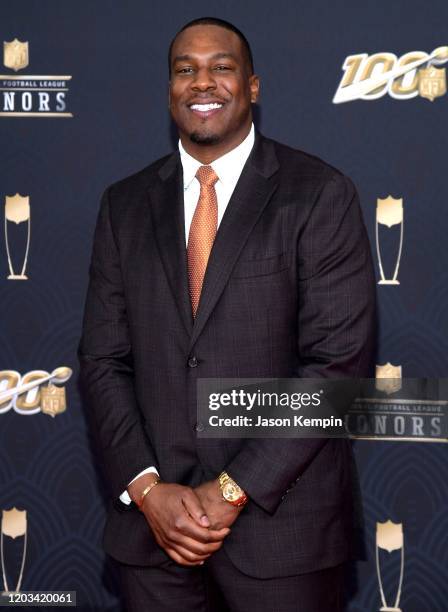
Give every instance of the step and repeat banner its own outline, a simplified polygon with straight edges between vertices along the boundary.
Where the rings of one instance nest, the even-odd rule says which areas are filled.
[[[446,426],[448,361],[448,93],[448,5],[442,0],[397,0],[392,3],[322,0],[218,2],[144,0],[75,2],[17,0],[0,4],[0,35],[3,46],[0,73],[0,207],[4,228],[0,241],[0,480],[1,556],[0,591],[76,590],[78,609],[121,611],[115,573],[100,549],[107,500],[78,392],[76,348],[79,341],[93,232],[101,194],[106,186],[173,150],[177,142],[167,109],[167,50],[173,34],[186,22],[198,16],[217,16],[235,23],[250,39],[262,94],[254,113],[257,126],[266,135],[321,157],[352,178],[358,189],[376,266],[379,327],[375,398],[359,399],[352,413],[353,442],[360,476],[365,516],[365,559],[352,567],[349,611],[402,610],[406,612],[442,612],[448,608],[448,467]]]

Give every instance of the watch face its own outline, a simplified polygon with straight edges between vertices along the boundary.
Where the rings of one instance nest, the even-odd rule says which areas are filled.
[[[239,486],[232,482],[227,482],[223,487],[222,492],[225,499],[229,501],[234,501],[238,500],[241,496],[242,492]]]

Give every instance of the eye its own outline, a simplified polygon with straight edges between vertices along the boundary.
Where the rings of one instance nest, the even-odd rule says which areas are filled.
[[[228,66],[224,65],[218,65],[220,66],[216,66],[215,69],[216,70],[221,71],[230,70],[232,69]]]
[[[189,72],[193,70],[192,69],[191,67],[185,67],[177,70],[176,72],[180,74],[184,74]]]

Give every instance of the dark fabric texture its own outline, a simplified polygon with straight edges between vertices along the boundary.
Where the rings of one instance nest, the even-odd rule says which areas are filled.
[[[157,566],[168,558],[154,540],[143,516],[134,508],[126,510],[115,502],[134,476],[148,465],[156,465],[165,481],[194,486],[226,470],[245,489],[250,499],[223,545],[232,562],[245,574],[260,578],[297,575],[341,563],[355,554],[354,526],[359,524],[353,460],[349,441],[336,439],[201,439],[196,436],[196,382],[199,377],[372,377],[375,345],[375,285],[371,257],[356,190],[349,179],[322,161],[257,134],[254,144],[218,230],[208,264],[197,315],[193,323],[188,292],[181,161],[177,151],[105,190],[96,226],[82,336],[79,348],[82,386],[88,406],[89,419],[100,450],[112,500],[103,543],[108,553],[124,563]]]
[[[202,567],[186,568],[169,561],[158,567],[137,566],[118,564],[121,585],[126,612],[213,612],[247,612],[252,609],[261,612],[341,612],[345,609],[344,598],[345,564],[301,575],[266,579],[253,578],[242,573],[233,565],[224,551],[220,549]]]

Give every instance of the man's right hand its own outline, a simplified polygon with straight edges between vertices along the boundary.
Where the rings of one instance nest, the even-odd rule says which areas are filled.
[[[172,483],[160,482],[150,490],[144,499],[141,509],[158,543],[175,562],[185,566],[193,566],[202,564],[210,555],[221,547],[224,539],[230,532],[229,527],[218,530],[209,529],[210,523],[200,500],[192,488]],[[128,492],[135,503],[140,502],[142,490],[156,479],[155,474],[147,474],[128,485]]]

